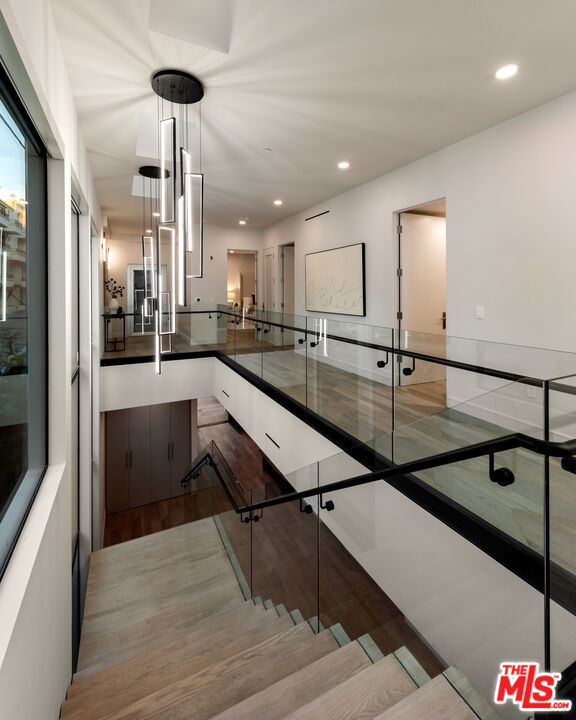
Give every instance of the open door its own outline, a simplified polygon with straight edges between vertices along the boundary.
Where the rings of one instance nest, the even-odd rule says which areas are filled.
[[[399,250],[400,266],[399,275],[400,289],[399,296],[400,306],[398,315],[401,341],[401,346],[406,349],[444,357],[446,349],[446,217],[409,212],[399,214]],[[402,362],[402,371],[400,375],[400,385],[406,385],[446,380],[445,366],[418,361],[414,362],[405,357]]]

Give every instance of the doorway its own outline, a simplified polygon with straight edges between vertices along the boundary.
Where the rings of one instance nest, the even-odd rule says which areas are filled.
[[[443,199],[398,213],[398,326],[401,348],[445,358],[446,350],[446,200]],[[446,368],[441,365],[412,360],[404,356],[399,377],[401,386],[446,381]]]
[[[257,271],[257,251],[248,250],[228,249],[227,254],[227,302],[229,307],[239,309],[245,317],[254,313],[257,306]]]

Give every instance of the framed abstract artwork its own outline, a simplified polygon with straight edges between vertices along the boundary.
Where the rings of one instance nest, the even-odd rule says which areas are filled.
[[[306,311],[358,316],[366,316],[365,285],[365,243],[356,244],[305,255]]]

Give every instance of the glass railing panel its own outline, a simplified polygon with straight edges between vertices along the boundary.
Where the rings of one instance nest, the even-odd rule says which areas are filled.
[[[228,342],[227,331],[227,319],[216,304],[212,305],[195,305],[187,309],[177,311],[176,320],[176,333],[172,338],[173,352],[186,352],[220,350],[225,350]]]
[[[563,681],[572,681],[570,692],[558,691],[558,698],[571,698],[576,709],[576,668],[570,668],[576,661],[576,462],[572,457],[562,460],[552,457],[549,460],[550,494],[550,555],[551,605],[550,609],[551,625],[551,669],[555,672],[563,672],[569,668]],[[549,396],[549,438],[555,442],[565,442],[576,438],[576,376],[570,376],[550,383]]]
[[[235,509],[250,505],[252,501],[251,491],[242,487],[215,443],[211,442],[199,454],[194,464],[201,461],[196,470],[187,477],[186,482],[190,495],[189,500],[186,505],[186,511],[190,521],[209,517],[213,518],[245,598],[251,597],[251,533],[250,524],[243,523]]]
[[[289,612],[299,611],[304,620],[310,620],[315,630],[318,614],[318,517],[314,510],[316,506],[315,497],[308,502],[290,502],[266,508],[258,522],[252,522],[252,593],[264,600],[271,600],[276,607],[282,603]],[[317,487],[318,478],[315,464],[287,476],[287,482],[297,491]],[[274,483],[267,483],[252,490],[252,498],[255,503],[286,493],[286,489],[278,486]]]
[[[263,327],[257,318],[256,312],[249,314],[240,311],[231,319],[234,330],[234,360],[239,364],[257,376],[262,378],[262,361]]]
[[[392,429],[393,378],[394,368],[393,355],[384,349],[392,347],[393,333],[391,329],[321,318],[308,317],[307,379],[307,407],[358,440],[367,441],[378,435],[382,436]]]
[[[517,376],[541,379],[550,379],[565,375],[572,375],[576,370],[576,354],[540,348],[450,336],[442,333],[425,333],[407,329],[396,333],[396,345],[401,350],[406,350],[412,353],[430,355],[447,361],[453,364],[462,364],[504,374],[509,373]],[[412,358],[407,356],[402,359],[402,368],[412,367]],[[420,372],[417,359],[415,376]]]
[[[544,388],[520,381],[512,383],[488,378],[491,387],[500,382],[500,386],[486,393],[470,383],[466,384],[467,399],[414,422],[402,425],[397,420],[394,432],[368,442],[376,457],[400,465],[428,458],[441,453],[463,450],[472,446],[519,433],[538,439],[543,439],[544,407]],[[494,455],[494,473],[491,472],[489,458],[485,455],[415,472],[414,477],[428,486],[434,493],[486,522],[527,547],[538,548],[542,546],[542,457],[520,447],[499,452]],[[392,445],[392,455],[387,454]]]
[[[302,316],[291,315],[279,313],[267,312],[261,313],[263,350],[262,359],[262,376],[265,381],[279,389],[302,404],[306,405],[306,356],[307,352],[306,331],[306,318]]]
[[[141,307],[126,306],[113,312],[109,311],[102,314],[102,358],[152,357],[155,352],[155,327],[153,318],[143,316]],[[217,304],[196,304],[188,308],[176,311],[176,333],[165,340],[166,348],[171,341],[171,354],[199,351],[220,350],[225,351],[229,343],[227,317]]]
[[[533,467],[541,472],[532,481],[533,495],[531,505],[516,506],[515,515],[524,514],[527,523],[540,526],[534,534],[539,539],[527,555],[532,562],[532,585],[498,562],[388,483],[382,481],[325,494],[319,516],[319,572],[320,618],[325,627],[339,621],[352,639],[368,633],[385,655],[405,646],[432,677],[451,664],[459,668],[487,700],[492,700],[500,663],[507,660],[544,662],[544,618],[542,552],[543,460],[536,457]],[[368,470],[342,453],[319,464],[320,485],[360,475]],[[484,486],[484,497],[499,508],[503,489],[489,482]],[[522,556],[523,548],[511,543],[500,548],[504,554],[510,552]],[[466,482],[467,468],[462,463],[457,481]],[[499,717],[516,717],[508,715],[500,709]]]

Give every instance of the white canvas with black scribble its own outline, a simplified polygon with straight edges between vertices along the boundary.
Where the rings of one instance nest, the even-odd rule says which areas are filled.
[[[310,311],[360,316],[365,316],[364,261],[364,243],[348,246],[306,255],[306,309]]]

